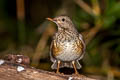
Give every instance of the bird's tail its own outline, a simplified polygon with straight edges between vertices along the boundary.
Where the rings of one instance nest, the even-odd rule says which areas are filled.
[[[71,62],[66,62],[62,63],[61,61],[60,68],[66,67],[73,68],[73,66]],[[57,64],[58,64],[56,60],[52,65],[51,68],[53,69],[57,69]],[[76,68],[79,69],[82,67],[78,61],[75,61]]]

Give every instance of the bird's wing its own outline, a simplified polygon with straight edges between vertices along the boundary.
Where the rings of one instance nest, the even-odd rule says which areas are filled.
[[[53,50],[52,50],[54,45],[54,41],[52,41],[50,47],[50,58],[52,62],[55,62],[56,60],[53,56]]]
[[[57,69],[57,61],[55,57],[56,57],[61,49],[59,48],[61,47],[56,46],[56,44],[55,40],[53,40],[50,47],[50,58],[53,63],[51,67],[53,69]]]
[[[83,41],[83,37],[80,33],[79,36],[79,38],[81,41],[83,45],[83,49],[82,52],[83,50],[81,57],[80,56],[79,60],[82,59],[85,53],[86,46],[84,40]]]

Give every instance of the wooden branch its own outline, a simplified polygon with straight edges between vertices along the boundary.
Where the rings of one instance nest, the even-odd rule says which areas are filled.
[[[34,69],[36,68],[31,67],[21,64],[13,63],[9,61],[5,61],[5,62],[2,60],[0,60],[0,80],[97,80],[99,79],[95,79],[89,78],[83,75],[71,75],[57,74],[53,72],[44,71],[39,69]]]
[[[80,6],[83,10],[92,15],[94,14],[92,8],[82,0],[73,0],[74,2]]]

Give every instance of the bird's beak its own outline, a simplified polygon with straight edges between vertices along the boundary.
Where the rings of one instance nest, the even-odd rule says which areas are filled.
[[[48,20],[53,22],[54,20],[51,18],[45,18]]]
[[[54,18],[53,19],[51,18],[46,18],[46,19],[55,23],[58,21]]]

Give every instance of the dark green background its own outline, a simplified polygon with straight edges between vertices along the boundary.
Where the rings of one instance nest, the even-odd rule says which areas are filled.
[[[92,8],[93,4],[97,1],[100,6],[101,14],[97,15],[87,13],[87,12],[73,1],[71,0],[25,0],[25,13],[24,20],[18,20],[16,12],[17,14],[16,0],[0,0],[0,55],[2,59],[4,55],[11,54],[22,54],[26,55],[30,57],[32,62],[32,57],[33,57],[37,46],[40,39],[44,32],[47,28],[46,26],[42,27],[40,31],[39,30],[40,25],[46,22],[45,24],[53,24],[49,22],[44,18],[51,17],[55,17],[57,12],[58,12],[58,14],[62,4],[63,5],[66,1],[72,1],[72,6],[67,7],[70,12],[69,11],[69,16],[70,16],[77,27],[78,31],[80,32],[84,32],[92,28],[96,25],[97,20],[101,20],[102,22],[101,26],[99,30],[92,39],[87,46],[85,58],[81,61],[80,61],[83,66],[83,68],[78,72],[88,75],[96,75],[101,77],[107,79],[112,75],[113,79],[110,80],[119,80],[120,78],[120,27],[120,2],[119,0],[82,0]],[[42,52],[45,56],[44,58],[40,58],[39,65],[36,67],[39,68],[47,70],[51,70],[52,69],[50,67],[51,63],[49,59],[49,48],[51,40],[51,37],[48,38],[47,44]],[[61,72],[64,72],[64,69],[61,69]],[[72,68],[70,70],[73,72]],[[69,9],[73,9],[70,11]],[[66,68],[65,71],[67,71]]]

